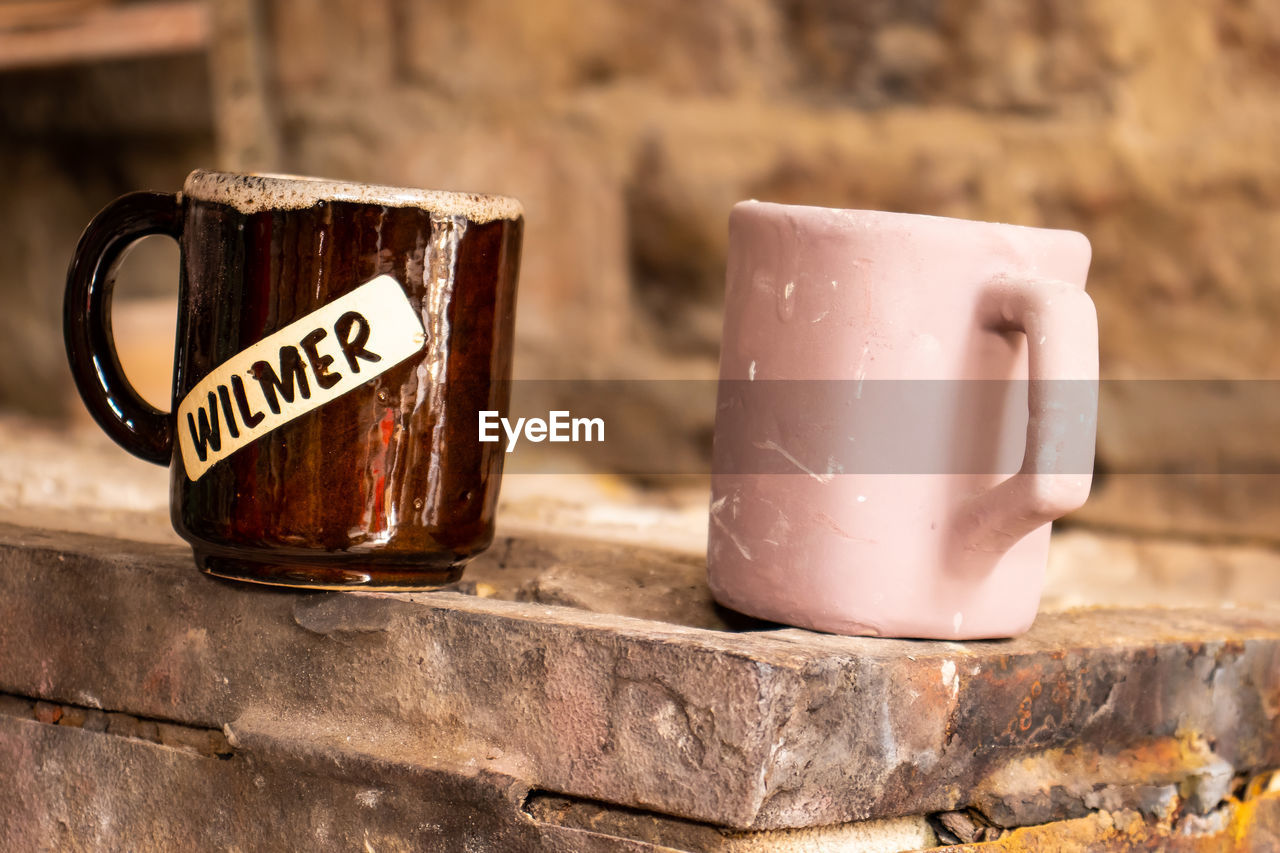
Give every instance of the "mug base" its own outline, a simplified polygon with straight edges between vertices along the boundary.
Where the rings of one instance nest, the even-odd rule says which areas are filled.
[[[457,582],[463,575],[463,566],[429,567],[392,567],[355,564],[341,565],[286,561],[262,561],[194,552],[197,565],[205,574],[220,578],[265,585],[298,589],[327,590],[423,591]]]
[[[999,621],[972,622],[959,625],[946,623],[946,614],[931,614],[924,611],[860,613],[844,612],[827,607],[821,610],[782,605],[779,599],[754,599],[728,594],[713,581],[710,585],[713,598],[719,605],[753,618],[823,633],[855,637],[962,642],[1006,639],[1020,636],[1029,630],[1036,615],[1036,610],[1026,611],[1011,609],[1002,613]]]

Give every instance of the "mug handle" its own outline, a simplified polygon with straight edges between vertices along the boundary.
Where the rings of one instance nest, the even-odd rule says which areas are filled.
[[[1018,473],[970,499],[959,518],[960,536],[968,550],[1003,553],[1032,531],[1084,505],[1090,491],[1096,426],[1098,367],[1098,333],[1094,303],[1081,287],[1063,281],[998,278],[986,290],[978,313],[985,328],[997,331],[1019,331],[1026,335],[1029,357],[1028,418],[1024,458]],[[1087,460],[1070,451],[1081,440],[1087,440]],[[1083,390],[1090,396],[1082,403],[1080,394]],[[1063,467],[1082,469],[1064,472]]]
[[[111,322],[111,303],[118,264],[131,245],[146,235],[163,234],[179,240],[182,232],[182,206],[179,194],[136,192],[122,196],[106,206],[85,228],[68,270],[63,316],[64,336],[68,359],[76,386],[91,416],[114,441],[136,456],[156,464],[169,465],[173,443],[172,416],[147,404],[125,377],[115,347]]]

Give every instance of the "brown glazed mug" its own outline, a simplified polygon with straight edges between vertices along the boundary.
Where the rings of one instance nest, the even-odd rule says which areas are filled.
[[[188,177],[180,194],[131,193],[110,204],[86,227],[68,272],[64,319],[67,353],[79,391],[95,421],[119,444],[142,459],[171,467],[171,518],[178,533],[191,543],[198,566],[208,574],[262,583],[318,588],[412,589],[455,582],[467,560],[490,545],[504,453],[499,444],[477,441],[477,411],[508,409],[516,286],[523,224],[519,202],[501,197],[404,189],[285,176],[195,172]],[[110,307],[116,263],[132,243],[149,234],[166,234],[180,243],[181,265],[172,412],[161,412],[140,399],[121,369],[111,335]]]

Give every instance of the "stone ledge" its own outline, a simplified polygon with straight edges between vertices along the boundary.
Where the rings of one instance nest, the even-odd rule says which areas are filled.
[[[1141,788],[1180,783],[1225,765],[1237,774],[1280,765],[1280,613],[1274,610],[1084,610],[1042,616],[1030,634],[1018,640],[963,644],[831,637],[792,629],[732,633],[577,609],[440,592],[409,595],[300,593],[235,585],[199,575],[182,548],[0,525],[0,599],[12,604],[0,630],[0,692],[228,732],[233,746],[260,738],[324,745],[332,753],[382,757],[425,769],[457,767],[509,777],[523,786],[741,829],[814,826],[975,806],[1010,823],[1033,823],[1085,814],[1097,808],[1100,790],[1121,806]],[[533,549],[547,554],[586,545],[549,538]],[[649,570],[662,575],[661,551],[647,555]],[[625,577],[627,549],[610,552]],[[674,559],[673,578],[689,570]]]

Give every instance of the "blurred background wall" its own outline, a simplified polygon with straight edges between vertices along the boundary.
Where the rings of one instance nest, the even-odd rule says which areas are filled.
[[[182,12],[148,48],[104,48],[83,37],[57,56],[22,53],[47,27],[11,23],[0,36],[0,299],[0,407],[65,418],[75,406],[61,351],[59,319],[63,274],[78,232],[95,210],[121,191],[176,188],[194,166],[295,172],[370,182],[511,194],[525,202],[527,225],[518,322],[518,373],[527,377],[714,377],[729,206],[743,198],[938,214],[1081,230],[1094,242],[1090,288],[1099,310],[1105,378],[1257,379],[1280,376],[1280,154],[1280,5],[1270,0],[649,0],[640,1],[224,0],[137,3],[68,0],[70,27],[124,13]],[[1189,417],[1182,399],[1161,408],[1115,385],[1104,398],[1096,495],[1076,521],[1112,529],[1249,541],[1280,539],[1277,478],[1153,475],[1194,458],[1280,459],[1270,400],[1253,401],[1235,426]],[[155,332],[176,279],[173,249],[148,246],[126,275],[117,316],[148,362],[166,369],[171,331]]]

